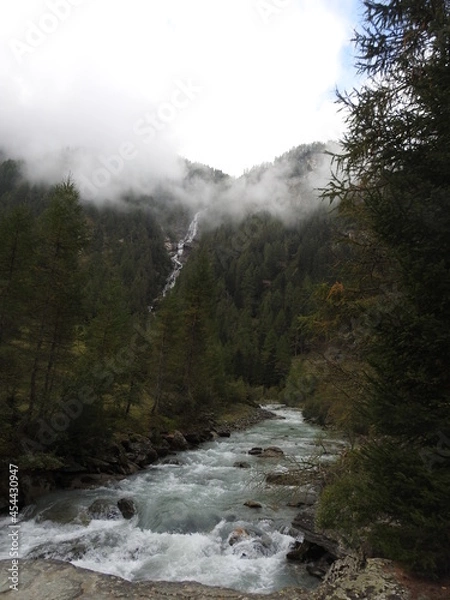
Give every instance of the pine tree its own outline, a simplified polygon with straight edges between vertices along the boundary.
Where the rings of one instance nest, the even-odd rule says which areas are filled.
[[[32,418],[36,407],[42,415],[50,409],[50,402],[58,383],[64,379],[63,366],[71,353],[71,345],[74,339],[74,327],[82,311],[82,280],[80,264],[80,255],[86,243],[86,228],[77,190],[71,181],[55,186],[51,194],[48,208],[41,216],[38,223],[40,239],[37,255],[34,319],[31,328],[31,336],[34,345],[29,387],[28,417]]]
[[[367,527],[374,547],[388,556],[401,559],[422,572],[440,573],[450,570],[450,462],[450,371],[447,364],[450,351],[450,179],[448,167],[450,159],[450,7],[446,0],[397,0],[376,2],[365,0],[365,28],[355,36],[360,55],[358,68],[367,78],[362,88],[340,98],[346,109],[348,130],[342,142],[343,152],[338,161],[339,175],[328,188],[328,197],[340,199],[343,210],[363,213],[371,235],[385,248],[399,275],[397,294],[380,306],[376,326],[372,331],[371,364],[374,372],[366,407],[372,423],[373,436],[350,464],[355,477],[340,481],[326,492],[322,509],[323,523],[339,523],[356,535],[359,528]]]

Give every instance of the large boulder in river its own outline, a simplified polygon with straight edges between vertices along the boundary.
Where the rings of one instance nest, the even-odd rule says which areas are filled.
[[[262,458],[278,458],[284,456],[284,451],[280,448],[275,446],[271,446],[264,449],[259,447],[255,447],[248,451],[248,454],[258,456]]]
[[[315,522],[315,506],[304,506],[303,510],[297,514],[292,523],[292,526],[303,533],[305,541],[321,547],[336,558],[341,558],[345,554],[340,547],[338,542],[330,537],[324,532],[317,528]]]
[[[115,520],[120,519],[122,516],[118,506],[112,501],[108,499],[97,499],[87,508],[87,513],[92,519]]]
[[[252,500],[246,500],[248,501],[244,502],[244,506],[255,509],[258,508],[262,508],[262,506],[259,502]]]
[[[116,503],[122,515],[126,519],[131,519],[136,513],[136,507],[133,499],[129,498],[122,498]]]
[[[261,447],[255,447],[251,449],[248,452],[249,455],[253,455],[258,456],[262,454],[263,450]]]
[[[231,547],[232,546],[242,541],[250,538],[250,534],[249,533],[245,528],[241,527],[236,527],[231,533],[228,538],[228,543]]]

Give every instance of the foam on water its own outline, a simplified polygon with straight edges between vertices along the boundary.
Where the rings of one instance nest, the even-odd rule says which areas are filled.
[[[206,444],[201,449],[179,454],[180,465],[157,465],[112,485],[94,490],[51,493],[23,512],[20,530],[21,557],[62,559],[92,570],[116,575],[129,580],[160,580],[175,581],[192,580],[209,585],[229,587],[248,592],[268,593],[290,585],[310,587],[316,583],[301,566],[288,564],[285,557],[297,534],[289,528],[295,513],[280,496],[280,490],[263,485],[264,474],[270,470],[286,468],[281,458],[263,459],[246,454],[251,447],[277,445],[288,455],[300,460],[314,450],[314,441],[319,429],[304,423],[300,412],[276,405],[269,408],[285,419],[265,421],[247,431],[235,433],[230,437]],[[115,503],[122,497],[132,497],[137,507],[137,514],[130,520],[91,519],[87,511],[93,501],[100,498]],[[7,558],[9,549],[7,535],[0,535],[0,558]],[[252,498],[261,503],[263,508],[255,510],[244,506],[245,501]],[[241,470],[233,466],[235,461],[249,462],[250,468]],[[1,519],[0,526],[6,529],[10,523],[8,519]]]

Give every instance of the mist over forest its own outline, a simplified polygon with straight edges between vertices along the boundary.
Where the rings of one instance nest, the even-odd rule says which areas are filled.
[[[186,126],[180,105],[201,103],[201,85],[192,77],[174,77],[166,91],[167,102],[143,101],[143,94],[105,87],[96,102],[95,86],[70,88],[66,74],[59,81],[68,112],[40,86],[35,108],[28,110],[22,124],[14,103],[18,92],[23,103],[33,104],[25,78],[16,77],[0,103],[5,108],[0,146],[0,458],[5,467],[13,459],[29,476],[49,477],[55,487],[70,473],[105,473],[124,477],[148,465],[148,455],[135,464],[126,451],[134,443],[152,444],[154,462],[167,437],[180,432],[192,438],[254,413],[262,403],[277,402],[300,409],[305,419],[346,439],[346,450],[315,478],[319,499],[315,508],[315,525],[362,559],[383,557],[422,577],[445,578],[450,574],[449,380],[450,332],[449,110],[450,20],[448,2],[400,2],[363,2],[365,27],[355,33],[361,86],[337,94],[347,128],[337,141],[301,143],[281,151],[275,159],[232,173],[186,158],[173,137],[172,119]],[[235,148],[261,138],[243,135],[234,128],[229,133]],[[289,23],[288,13],[281,12],[277,40]],[[209,122],[224,128],[225,109]],[[338,48],[345,27],[335,18]],[[163,17],[164,26],[174,34],[176,23]],[[259,106],[255,100],[246,109],[250,119]],[[320,85],[319,104],[327,105]],[[245,64],[243,82],[252,77]],[[258,133],[266,131],[260,114]]]

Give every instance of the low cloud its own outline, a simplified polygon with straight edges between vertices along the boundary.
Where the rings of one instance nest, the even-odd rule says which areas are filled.
[[[296,179],[285,160],[251,170],[240,178],[245,167],[271,160],[293,145],[337,138],[342,124],[334,106],[334,87],[347,69],[341,61],[351,36],[351,8],[357,0],[319,0],[313,3],[306,0],[220,0],[216,2],[173,0],[134,0],[129,3],[106,0],[24,0],[6,3],[0,24],[0,77],[4,83],[0,97],[0,146],[10,158],[24,158],[29,179],[54,183],[71,174],[84,198],[95,202],[118,201],[125,193],[153,194],[163,185],[169,194],[194,210],[209,205],[209,213],[239,215],[252,207],[264,207],[285,218],[302,193],[306,204],[306,187],[315,187],[315,182]],[[211,180],[206,177],[193,177],[180,155],[222,170],[234,177]]]

